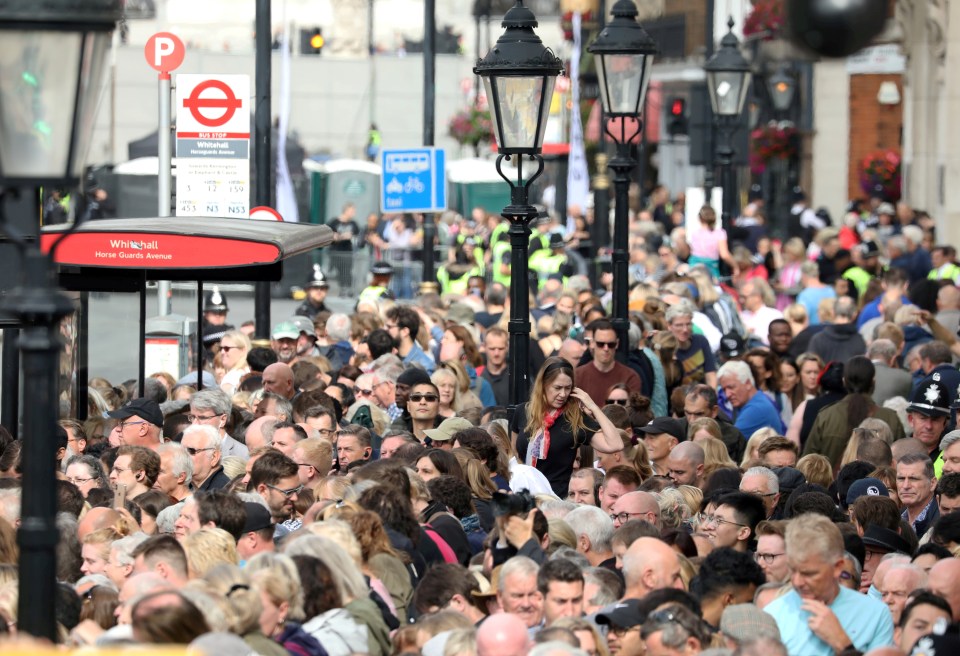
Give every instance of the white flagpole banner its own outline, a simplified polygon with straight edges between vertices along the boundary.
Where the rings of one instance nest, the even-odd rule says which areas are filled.
[[[570,130],[567,183],[567,206],[578,205],[583,211],[589,195],[589,178],[581,119],[579,88],[579,70],[581,46],[581,14],[575,11],[572,16],[572,27],[574,39],[570,68],[571,96]]]
[[[289,24],[284,20],[284,32],[282,42],[280,94],[277,148],[276,179],[276,208],[285,222],[299,222],[299,215],[295,192],[286,156],[286,143],[289,124],[291,89],[291,55],[290,32]]]

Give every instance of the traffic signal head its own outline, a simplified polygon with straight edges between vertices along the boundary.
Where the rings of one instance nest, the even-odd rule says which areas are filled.
[[[679,97],[675,97],[671,99],[670,110],[671,118],[685,117],[686,113],[686,99]]]
[[[325,41],[320,27],[316,27],[311,29],[300,29],[300,53],[303,55],[320,55],[322,51]]]
[[[673,97],[669,100],[668,111],[669,109],[668,132],[671,137],[688,134],[689,130],[688,121],[686,111],[686,99],[682,97]]]

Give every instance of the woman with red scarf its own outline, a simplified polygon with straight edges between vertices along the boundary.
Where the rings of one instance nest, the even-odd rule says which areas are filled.
[[[599,453],[613,453],[623,450],[623,444],[617,430],[587,393],[574,386],[574,368],[565,359],[553,357],[546,360],[534,383],[529,402],[517,408],[511,422],[511,429],[517,452],[527,465],[535,467],[543,473],[558,497],[565,498],[576,455],[582,445],[589,444]]]

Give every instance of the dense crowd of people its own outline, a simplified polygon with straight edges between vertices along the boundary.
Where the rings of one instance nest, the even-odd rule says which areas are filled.
[[[360,297],[352,314],[331,312],[324,302],[330,284],[316,268],[296,315],[273,325],[270,346],[253,346],[249,322],[234,330],[219,289],[208,296],[202,341],[211,365],[180,380],[161,372],[142,382],[89,381],[87,420],[60,420],[57,625],[65,645],[180,644],[207,654],[248,653],[305,656],[356,654],[670,656],[705,654],[769,656],[960,654],[960,432],[957,428],[960,274],[952,247],[935,245],[929,218],[903,204],[853,206],[837,228],[798,193],[789,228],[797,233],[781,245],[768,234],[761,203],[753,202],[727,234],[707,207],[695,229],[682,225],[682,201],[656,192],[650,209],[631,215],[630,326],[622,336],[610,321],[611,273],[603,269],[594,282],[553,263],[532,290],[528,401],[510,409],[509,297],[503,280],[472,274],[460,294],[426,295],[404,304],[377,293]],[[0,630],[16,631],[21,443],[0,432]],[[552,219],[534,231],[543,246],[567,242],[584,217],[568,222]],[[475,232],[480,260],[496,250],[489,236]]]

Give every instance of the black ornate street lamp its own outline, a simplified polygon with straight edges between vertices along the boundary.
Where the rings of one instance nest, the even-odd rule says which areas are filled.
[[[752,75],[750,64],[740,52],[739,41],[732,31],[734,22],[731,16],[728,22],[728,32],[721,41],[720,47],[711,59],[704,65],[711,105],[721,137],[717,152],[717,163],[721,169],[723,194],[722,225],[725,230],[729,230],[735,201],[735,186],[733,180],[733,156],[732,135],[739,124],[749,88]]]
[[[61,343],[59,335],[60,321],[74,311],[71,301],[57,289],[50,258],[15,229],[3,209],[9,197],[22,192],[38,200],[40,186],[75,187],[79,182],[92,130],[102,80],[103,64],[110,47],[112,33],[122,14],[121,0],[7,0],[0,4],[0,217],[0,229],[21,253],[20,277],[11,293],[3,301],[3,309],[15,317],[22,329],[20,341],[24,404],[23,425],[21,525],[17,533],[20,548],[18,629],[28,634],[56,641],[56,555],[56,421],[59,416],[58,384]]]
[[[495,126],[495,135],[499,152],[496,162],[497,172],[511,187],[511,204],[504,208],[501,215],[510,222],[511,260],[511,283],[510,288],[511,310],[508,326],[510,337],[509,375],[511,404],[518,405],[527,401],[529,382],[529,342],[532,329],[529,319],[528,251],[530,235],[530,223],[537,215],[537,209],[529,203],[529,186],[543,171],[542,144],[556,77],[562,73],[562,63],[533,31],[538,24],[533,12],[518,1],[505,15],[501,26],[506,29],[491,50],[474,66],[474,73],[483,79]],[[514,181],[503,172],[502,162],[515,158],[517,175]],[[537,165],[536,171],[524,181],[523,162],[525,157]]]
[[[638,12],[634,0],[618,0],[612,10],[613,20],[607,24],[587,50],[595,55],[601,98],[607,120],[604,129],[617,145],[616,156],[608,163],[614,174],[615,198],[615,220],[612,257],[613,277],[613,323],[618,335],[619,345],[617,356],[621,362],[626,362],[628,355],[628,284],[628,202],[630,173],[638,162],[631,156],[631,145],[642,133],[642,114],[653,61],[658,49],[655,42],[637,21]],[[620,130],[610,130],[618,121]]]
[[[792,106],[797,86],[796,79],[786,71],[786,67],[780,67],[777,72],[767,78],[767,89],[773,106],[776,111],[782,113],[787,112]]]

